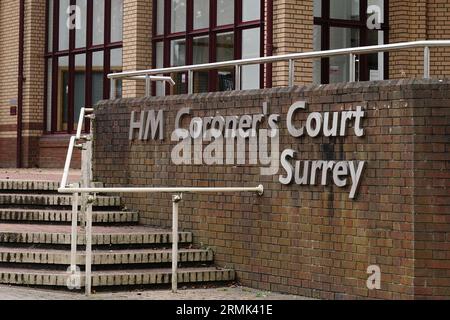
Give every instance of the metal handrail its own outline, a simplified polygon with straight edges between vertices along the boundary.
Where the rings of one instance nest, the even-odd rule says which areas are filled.
[[[76,138],[77,140],[81,139],[81,137],[82,129],[85,117],[87,113],[91,113],[94,111],[93,108],[81,108],[79,118],[76,134]]]
[[[87,113],[92,113],[94,108],[86,108],[84,107],[80,109],[80,113],[77,128],[76,135],[71,137],[70,140],[64,168],[61,182],[60,186],[66,186],[70,169],[71,162],[73,154],[73,151],[75,147],[81,148],[83,146],[75,143],[82,138],[89,139],[88,135],[83,137],[81,135],[85,117]]]
[[[76,186],[70,187],[62,187],[57,190],[61,193],[71,193],[74,197],[74,201],[72,205],[73,212],[72,223],[71,260],[71,269],[73,273],[76,269],[76,254],[77,234],[76,227],[77,215],[79,194],[83,194],[87,195],[86,220],[86,245],[85,274],[85,291],[86,295],[90,295],[91,291],[91,275],[92,253],[92,208],[96,193],[172,193],[172,250],[172,279],[171,277],[172,292],[176,294],[178,285],[178,236],[179,230],[178,225],[179,217],[179,203],[182,199],[183,193],[226,193],[253,192],[262,197],[265,188],[261,185],[254,187],[245,187],[191,188],[186,187],[174,188],[149,188],[145,187],[127,188],[118,187],[116,188],[80,188]]]
[[[175,82],[171,77],[167,76],[161,76],[141,75],[137,75],[135,76],[131,76],[127,77],[129,81],[130,80],[145,80],[145,96],[150,96],[151,90],[151,82],[158,82],[156,81],[166,82],[170,84],[168,85],[175,86]],[[117,95],[117,83],[116,83],[118,79],[115,77],[111,77],[109,76],[116,74],[114,73],[111,74],[107,76],[111,79],[111,85],[110,98],[111,100],[116,99]],[[163,87],[165,91],[165,87],[163,86]]]
[[[71,194],[76,193],[215,193],[242,192],[255,192],[262,195],[264,191],[263,185],[259,185],[258,187],[126,187],[104,188],[98,188],[62,187],[58,189],[58,192],[63,193],[67,193]]]
[[[65,166],[64,166],[62,179],[60,185],[61,186],[66,186],[70,169],[71,162],[74,148],[76,139],[76,136],[72,136],[70,139],[68,150],[66,157]]]
[[[339,49],[288,54],[273,56],[211,63],[192,65],[164,68],[122,72],[109,74],[107,78],[116,80],[121,79],[131,78],[139,76],[149,76],[173,73],[188,72],[188,93],[193,93],[193,71],[216,69],[226,67],[234,67],[236,71],[236,90],[240,90],[240,76],[242,66],[249,65],[271,63],[285,61],[289,61],[289,86],[294,86],[295,66],[295,60],[305,59],[324,58],[345,55],[349,55],[351,63],[348,71],[355,70],[356,61],[355,56],[359,54],[365,54],[387,52],[409,49],[420,48],[424,48],[424,78],[430,78],[430,48],[435,47],[450,47],[450,40],[426,40],[422,41],[418,41],[397,43],[382,45],[367,46]],[[354,71],[349,78],[351,82],[355,81]]]
[[[254,192],[261,196],[265,190],[262,185],[255,187],[219,187],[215,188],[201,187],[164,187],[160,188],[146,187],[127,187],[107,188],[91,187],[92,137],[92,132],[85,136],[81,135],[83,125],[85,117],[95,118],[86,114],[94,110],[90,108],[81,108],[80,115],[76,135],[71,137],[63,174],[58,192],[73,195],[72,202],[72,214],[71,231],[70,280],[76,282],[81,286],[81,279],[77,277],[76,257],[77,253],[77,244],[78,208],[81,200],[81,212],[85,214],[86,224],[85,223],[86,233],[85,282],[85,294],[90,296],[91,290],[92,243],[92,219],[93,203],[97,193],[172,193],[173,212],[172,215],[172,291],[177,293],[178,277],[178,215],[179,203],[182,199],[182,193],[223,193]],[[82,188],[78,183],[67,185],[68,176],[73,153],[75,147],[82,148]]]

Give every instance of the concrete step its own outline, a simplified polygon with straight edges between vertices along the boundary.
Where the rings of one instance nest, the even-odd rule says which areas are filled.
[[[16,190],[25,191],[57,191],[59,187],[59,182],[51,181],[41,181],[9,180],[0,180],[0,190],[7,190],[12,191]]]
[[[50,181],[18,180],[11,180],[7,179],[7,180],[0,179],[0,191],[18,191],[22,192],[29,191],[52,191],[56,193],[59,187],[60,183],[55,181]],[[105,185],[100,182],[94,182],[93,186],[98,187],[102,187]]]
[[[41,206],[70,206],[72,203],[72,196],[64,194],[25,194],[15,193],[11,194],[7,193],[0,193],[0,205],[18,205]],[[116,196],[97,196],[93,206],[102,207],[121,207],[121,202],[120,197]]]
[[[144,226],[93,226],[92,245],[137,245],[160,244],[171,243],[172,237],[170,230],[163,229]],[[69,245],[71,240],[71,226],[51,225],[15,224],[7,224],[0,224],[0,243],[27,243],[40,244]],[[192,234],[189,232],[179,232],[179,241],[182,243],[188,243],[192,242]],[[79,228],[77,241],[79,245],[85,245],[85,240],[84,232]]]
[[[93,250],[92,255],[92,264],[96,265],[142,264],[167,263],[171,262],[171,249],[122,249],[120,250]],[[57,265],[70,265],[70,250],[65,250],[26,248],[20,248],[0,247],[0,262],[5,263],[40,264]],[[179,256],[179,262],[212,262],[214,253],[210,250],[194,249],[180,249]],[[85,251],[77,252],[77,265],[85,265]]]
[[[92,287],[136,285],[170,284],[171,280],[171,269],[162,269],[129,270],[97,271],[92,272]],[[5,284],[10,284],[36,286],[57,286],[66,287],[69,274],[63,271],[39,270],[15,268],[0,268],[0,283]],[[232,281],[236,278],[234,270],[214,267],[206,267],[204,268],[182,268],[178,269],[178,283],[185,283],[212,282],[217,281]],[[85,281],[84,273],[81,273],[81,285],[83,288]]]
[[[72,219],[72,212],[68,210],[50,210],[28,209],[20,209],[0,208],[0,221],[29,222],[66,223],[70,223]],[[139,220],[139,216],[137,212],[115,211],[93,211],[93,223],[137,223]],[[78,219],[80,221],[80,214]]]

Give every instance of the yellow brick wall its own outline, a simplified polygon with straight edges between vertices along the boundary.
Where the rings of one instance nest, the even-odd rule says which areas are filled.
[[[45,53],[45,17],[46,0],[26,0],[24,46],[24,76],[25,80],[23,90],[24,95],[23,106],[23,137],[24,143],[22,144],[23,164],[27,167],[34,166],[38,163],[39,153],[38,138],[43,135],[44,121],[44,105],[45,61],[43,57]]]
[[[25,0],[24,42],[23,98],[22,113],[22,158],[24,167],[34,167],[38,162],[39,150],[38,141],[43,132],[45,62],[44,57],[45,35],[45,14],[46,0]],[[0,167],[15,165],[17,130],[17,116],[10,116],[11,99],[17,100],[18,96],[19,27],[19,16],[20,2],[16,0],[1,0],[0,5],[0,64],[2,72],[0,76],[0,149],[4,155],[0,159]],[[5,150],[9,150],[6,154]]]
[[[152,64],[152,7],[152,0],[124,0],[124,15],[123,38],[123,71],[131,71],[151,68]],[[126,97],[131,97],[142,96],[144,93],[144,87],[143,82],[129,81],[124,81],[123,94]]]
[[[45,53],[45,9],[46,7],[45,0],[27,0],[26,2],[24,58],[24,76],[26,80],[24,83],[24,108],[23,121],[43,124],[44,89],[45,75],[45,60],[43,57]]]
[[[313,0],[274,0],[274,23],[273,27],[274,37],[274,55],[278,55],[299,52],[307,52],[313,50]],[[296,73],[295,84],[312,83],[312,60],[296,61]],[[288,85],[288,63],[274,63],[273,70],[273,87]]]
[[[421,40],[426,40],[426,8],[427,10],[426,0],[393,0],[389,2],[389,21],[390,25],[389,42],[394,43]],[[406,50],[390,53],[389,60],[389,74],[391,79],[423,77],[423,50]]]
[[[450,0],[428,0],[427,19],[427,23],[428,39],[433,40],[450,40]],[[435,49],[431,49],[431,76],[443,76],[450,77],[450,48],[441,49],[437,48]]]
[[[450,11],[450,1],[446,0],[390,0],[389,5],[390,37],[390,43],[409,41],[450,39],[450,22],[448,18]],[[403,78],[423,78],[423,49],[416,50],[407,50],[390,54],[390,78],[394,79]],[[450,76],[450,49],[431,49],[431,77]]]
[[[16,137],[15,127],[17,120],[17,116],[10,116],[10,99],[17,99],[18,56],[19,12],[19,0],[0,0],[0,64],[1,68],[0,79],[0,138],[12,137]]]

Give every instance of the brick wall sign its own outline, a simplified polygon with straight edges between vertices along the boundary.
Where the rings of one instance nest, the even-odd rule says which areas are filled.
[[[280,170],[280,164],[284,173],[279,176],[279,183],[286,185],[294,184],[306,186],[320,185],[325,186],[331,183],[339,187],[346,187],[349,180],[351,186],[348,198],[354,199],[361,179],[365,161],[350,161],[304,160],[292,161],[295,157],[297,151],[290,149],[283,150],[280,156],[280,138],[279,129],[280,114],[268,114],[269,106],[267,102],[263,102],[260,114],[251,114],[223,116],[216,112],[212,112],[213,116],[197,117],[192,115],[191,108],[185,106],[176,113],[175,122],[170,135],[172,142],[178,142],[171,151],[171,162],[175,165],[268,165],[260,169],[261,175],[276,175]],[[361,106],[357,106],[355,111],[326,112],[322,113],[314,112],[308,113],[305,124],[295,124],[296,113],[308,110],[306,101],[297,101],[289,107],[285,120],[290,136],[297,138],[300,146],[304,136],[315,138],[321,135],[329,138],[346,137],[349,128],[356,137],[362,137],[364,133],[362,122],[365,114]],[[165,110],[145,109],[138,111],[131,111],[129,129],[129,141],[135,141],[164,140],[166,124],[165,117]],[[182,128],[181,123],[184,117],[188,117],[190,121],[186,128]]]
[[[95,106],[94,170],[96,179],[110,186],[232,187],[264,185],[265,193],[260,197],[250,194],[185,194],[180,208],[180,227],[194,232],[195,244],[212,248],[220,265],[234,268],[241,283],[255,288],[332,299],[359,298],[450,298],[450,214],[449,181],[450,85],[448,81],[390,81],[303,87],[106,101]],[[127,207],[139,211],[142,223],[167,227],[171,225],[171,195],[124,194]]]

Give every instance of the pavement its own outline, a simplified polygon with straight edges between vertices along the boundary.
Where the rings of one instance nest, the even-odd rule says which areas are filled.
[[[122,292],[107,292],[95,293],[88,297],[81,293],[77,293],[68,291],[60,291],[45,289],[0,285],[0,300],[256,300],[310,300],[312,299],[300,296],[280,294],[237,286],[217,288],[199,289],[181,289],[174,295],[169,289],[141,290]]]
[[[0,180],[25,180],[48,181],[60,181],[63,173],[63,169],[42,169],[38,168],[28,169],[6,169],[2,168],[0,171]],[[69,173],[69,183],[76,182],[80,181],[81,175],[81,171],[73,169]]]

